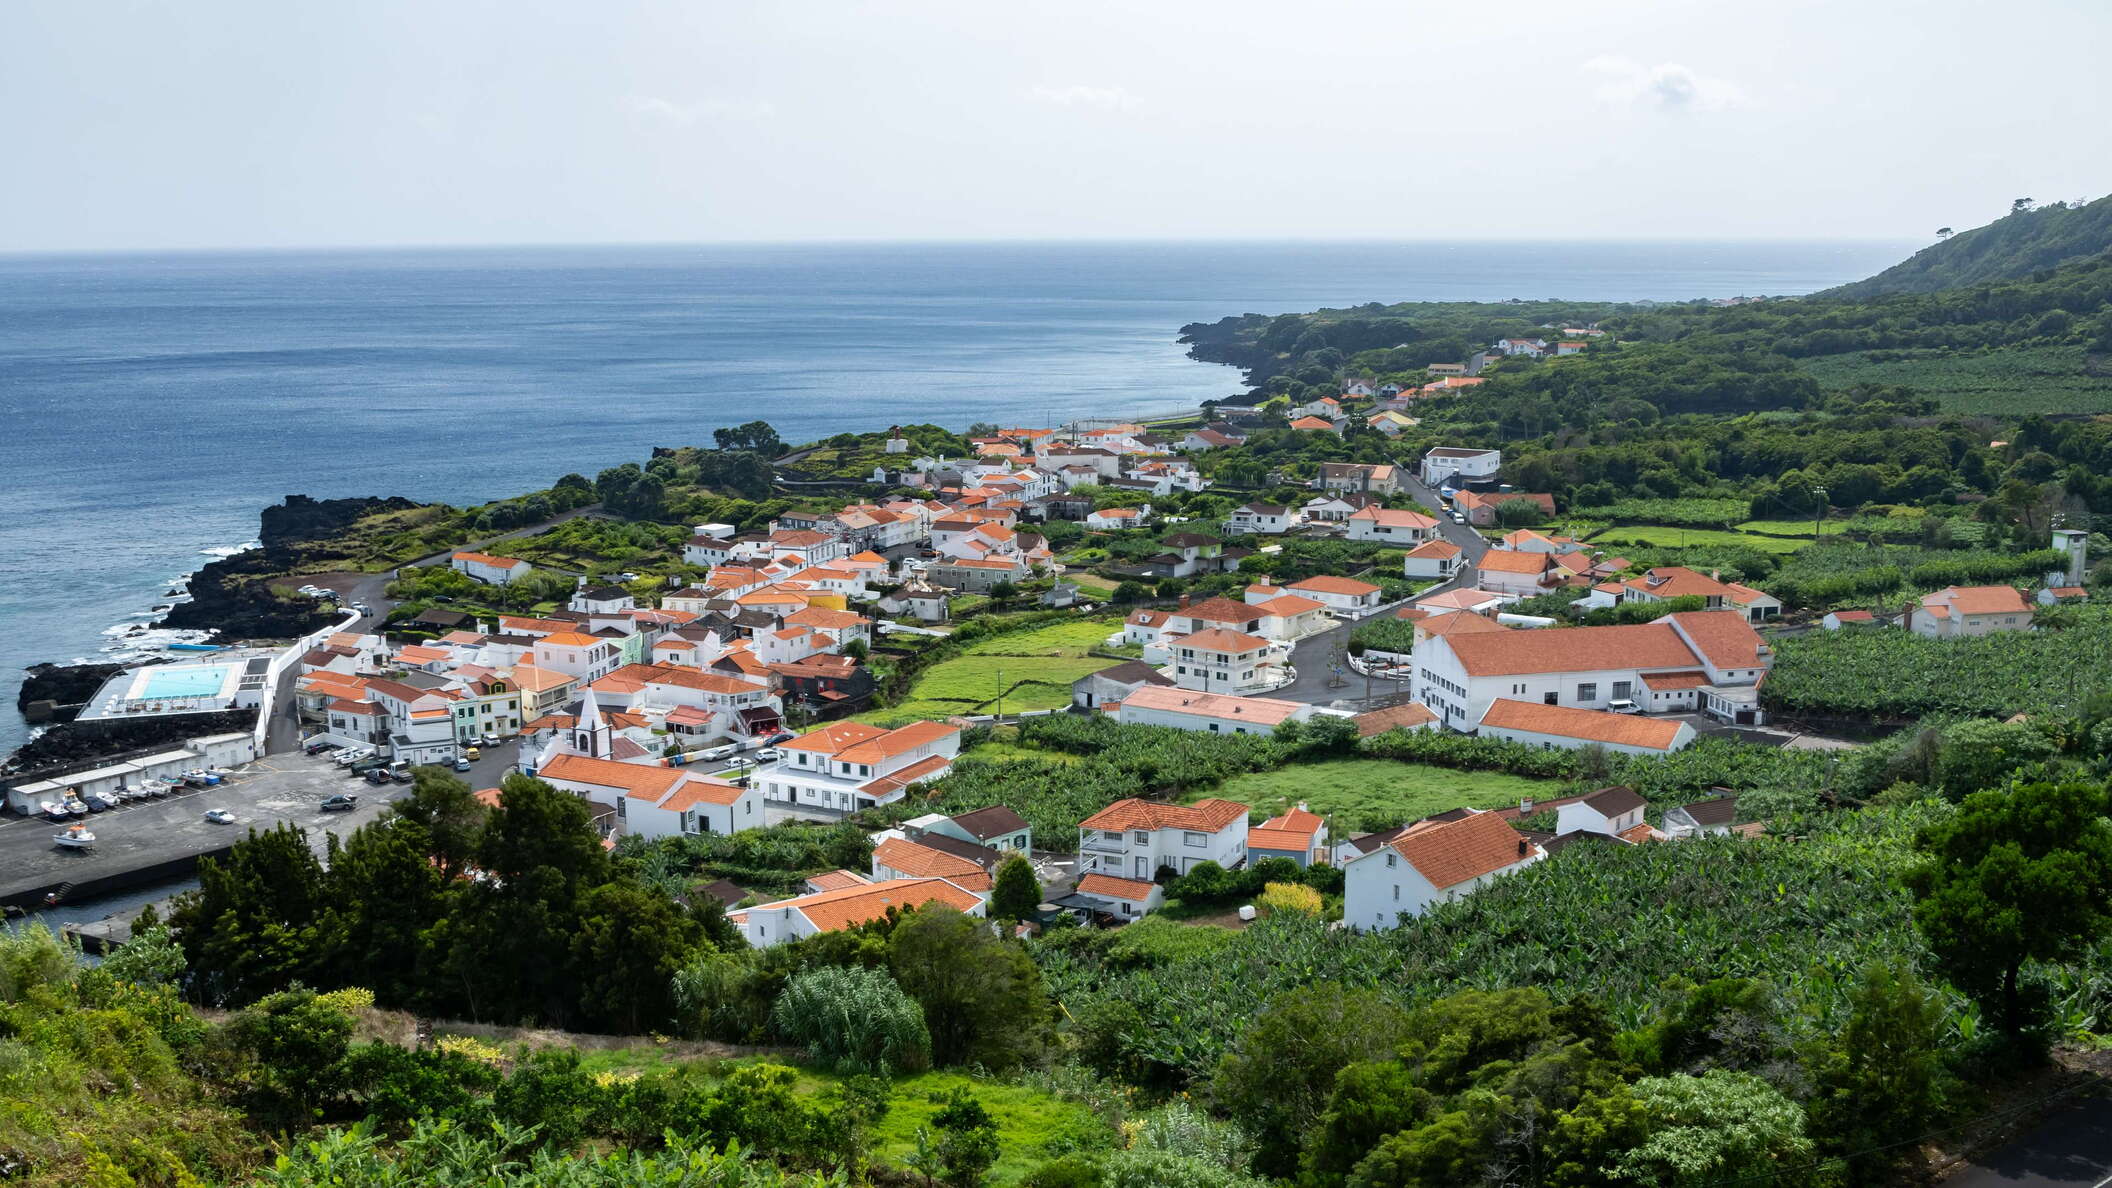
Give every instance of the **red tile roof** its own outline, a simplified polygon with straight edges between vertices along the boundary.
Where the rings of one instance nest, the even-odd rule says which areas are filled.
[[[1288,589],[1296,591],[1308,591],[1360,597],[1378,593],[1380,586],[1350,578],[1330,575],[1319,575],[1288,584]]]
[[[800,911],[820,932],[836,931],[883,917],[889,908],[905,909],[940,903],[968,913],[982,902],[981,897],[944,879],[928,878],[893,880],[807,895],[765,906],[771,908],[790,908]]]
[[[1118,877],[1098,872],[1084,874],[1077,882],[1077,891],[1083,894],[1144,903],[1156,888],[1153,882]]]
[[[1112,804],[1080,822],[1080,828],[1110,831],[1170,828],[1215,832],[1248,816],[1248,806],[1224,799],[1207,798],[1190,805],[1180,805],[1126,798]]]
[[[1661,750],[1669,749],[1676,741],[1683,724],[1677,721],[1500,698],[1493,700],[1481,719],[1480,726],[1607,744]]]
[[[1531,858],[1537,849],[1504,819],[1494,813],[1478,812],[1453,820],[1431,820],[1414,825],[1388,844],[1439,890],[1463,884]]]

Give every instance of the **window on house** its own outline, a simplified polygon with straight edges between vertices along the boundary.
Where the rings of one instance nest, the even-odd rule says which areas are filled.
[[[1630,699],[1632,693],[1632,681],[1617,681],[1612,684],[1612,698],[1616,700]]]
[[[1547,705],[1559,705],[1558,692],[1551,691],[1543,694],[1543,703]]]
[[[1202,848],[1207,845],[1208,835],[1202,832],[1186,831],[1183,835],[1184,845],[1193,848]]]
[[[1393,898],[1396,902],[1400,900],[1400,888],[1398,884],[1392,886]]]
[[[1140,830],[1134,833],[1134,840],[1135,844],[1142,845],[1148,844],[1150,839],[1149,832]]]
[[[1577,700],[1586,702],[1596,700],[1598,687],[1596,682],[1579,683],[1577,694]]]
[[[1396,865],[1397,855],[1390,853],[1386,855],[1386,864],[1388,868],[1392,868]]]

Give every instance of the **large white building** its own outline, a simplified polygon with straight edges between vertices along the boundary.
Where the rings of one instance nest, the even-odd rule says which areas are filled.
[[[1347,538],[1352,540],[1385,542],[1414,546],[1431,539],[1437,529],[1437,521],[1431,516],[1411,510],[1386,508],[1373,506],[1360,509],[1346,518]]]
[[[1415,648],[1415,696],[1453,730],[1473,731],[1498,699],[1597,710],[1616,708],[1621,701],[1647,712],[1702,711],[1735,724],[1758,723],[1757,686],[1772,664],[1772,653],[1739,611],[1703,611],[1669,615],[1647,624],[1488,632],[1433,637]]]
[[[1286,683],[1288,647],[1257,636],[1222,628],[1212,628],[1171,640],[1167,647],[1172,655],[1174,684],[1185,690],[1236,695],[1269,690]]]
[[[1230,870],[1246,862],[1249,806],[1228,800],[1209,798],[1187,806],[1129,798],[1116,802],[1079,823],[1078,871],[1081,876],[1095,872],[1125,879],[1151,882],[1163,867],[1181,875],[1207,860]]]
[[[2031,625],[2034,612],[2021,593],[2012,586],[1952,587],[1925,596],[1907,607],[1902,624],[1915,634],[1932,638],[1951,638],[1986,635],[1997,631],[2026,629]]]
[[[1496,878],[1541,860],[1545,853],[1496,813],[1462,808],[1413,824],[1364,854],[1345,846],[1344,923],[1361,931],[1394,927],[1404,918],[1419,917],[1436,905],[1456,899]]]
[[[505,585],[531,572],[532,566],[523,560],[472,552],[458,552],[452,555],[450,562],[452,568],[482,582],[494,585]]]
[[[1469,483],[1493,480],[1501,469],[1502,457],[1500,450],[1451,447],[1435,447],[1426,453],[1420,464],[1420,477],[1427,486],[1440,486],[1449,482]]]

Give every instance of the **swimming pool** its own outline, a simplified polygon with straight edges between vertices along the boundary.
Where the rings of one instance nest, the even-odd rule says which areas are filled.
[[[140,675],[131,695],[136,700],[161,700],[218,696],[226,682],[229,665],[174,665],[151,668]]]

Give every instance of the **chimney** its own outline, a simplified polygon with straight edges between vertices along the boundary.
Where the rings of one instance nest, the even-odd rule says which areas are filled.
[[[1190,595],[1184,592],[1179,595],[1178,606],[1183,609],[1188,608],[1190,601]]]
[[[1526,838],[1520,837],[1517,844],[1518,848],[1517,852],[1520,857],[1524,857],[1528,855],[1530,851],[1530,843]]]
[[[584,590],[587,585],[587,578],[583,575],[576,579],[575,590]]]

